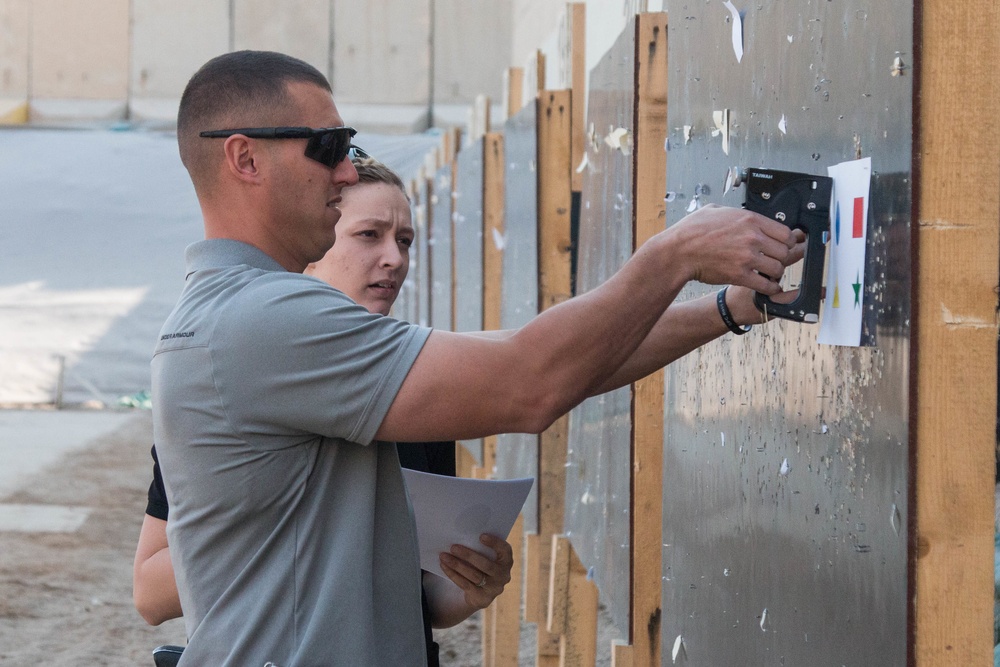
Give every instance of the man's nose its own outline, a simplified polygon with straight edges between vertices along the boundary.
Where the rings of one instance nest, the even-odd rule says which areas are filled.
[[[352,186],[358,183],[359,178],[355,166],[350,158],[344,158],[332,171],[331,177],[334,183],[338,184],[342,187]]]

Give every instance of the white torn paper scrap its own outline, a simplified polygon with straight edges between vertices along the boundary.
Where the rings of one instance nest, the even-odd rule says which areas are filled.
[[[737,61],[741,62],[744,54],[742,20],[742,17],[740,13],[730,0],[727,0],[723,3],[730,12],[732,20],[732,44]]]
[[[440,553],[449,552],[452,545],[461,544],[488,557],[495,557],[480,541],[479,536],[486,532],[506,539],[526,499],[534,480],[530,478],[510,480],[480,480],[429,474],[403,468],[403,474],[415,518],[421,569],[431,572],[447,579],[440,566]]]
[[[831,211],[832,216],[825,297],[818,338],[820,344],[858,346],[860,342],[864,302],[865,264],[871,173],[871,157],[861,159],[845,162],[829,167],[828,174],[834,181],[834,200]]]
[[[491,230],[495,247],[498,251],[502,251],[505,246],[505,239],[503,235],[495,227]]]
[[[713,137],[722,135],[722,147],[725,154],[729,155],[730,131],[730,113],[729,109],[713,110],[713,119],[716,129],[711,132]]]
[[[630,154],[631,144],[631,136],[628,130],[624,128],[618,127],[611,130],[604,140],[607,145],[614,149],[620,150],[626,156]]]
[[[683,133],[684,143],[687,144],[691,142],[692,130],[692,125],[683,125]]]
[[[679,660],[686,660],[686,654],[682,635],[678,635],[675,640],[672,650],[672,661],[675,665]]]
[[[784,114],[783,114],[780,119],[778,124],[778,128],[783,134],[787,134],[787,129],[786,118]]]

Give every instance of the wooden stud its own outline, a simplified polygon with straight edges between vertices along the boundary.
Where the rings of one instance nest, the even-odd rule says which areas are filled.
[[[537,49],[534,60],[535,84],[535,89],[531,92],[540,93],[546,89],[546,57],[543,51]]]
[[[632,568],[631,579],[630,639],[633,665],[659,665],[661,661],[662,535],[662,503],[664,411],[664,372],[660,370],[633,384],[632,413],[631,485],[630,536]],[[665,204],[661,195],[666,177],[666,163],[663,149],[667,131],[667,13],[640,14],[635,21],[636,73],[632,195],[633,207],[633,240],[635,249],[665,227]]]
[[[573,100],[571,146],[571,166],[572,190],[579,193],[582,189],[583,174],[576,169],[581,163],[585,154],[585,93],[587,76],[586,65],[586,4],[579,2],[567,3],[565,28],[566,36],[566,48],[563,55],[564,63],[568,68],[567,84],[573,92]]]
[[[570,255],[571,247],[570,234],[571,184],[570,172],[571,90],[541,92],[537,100],[537,118],[538,230],[539,310],[543,311],[569,298],[571,294]],[[538,455],[538,535],[543,544],[548,544],[553,535],[562,533],[565,501],[565,471],[569,418],[564,415],[539,436]],[[549,634],[539,626],[538,656],[558,656],[558,636]],[[539,602],[546,605],[548,597],[549,550],[540,553]],[[543,619],[548,615],[540,610],[538,618]]]
[[[511,67],[504,71],[504,86],[503,84],[504,97],[502,107],[504,109],[507,119],[520,111],[524,107],[523,100],[524,68],[518,67]]]
[[[611,667],[633,667],[633,650],[631,646],[617,639],[612,641],[611,656]]]
[[[587,578],[587,571],[570,545],[570,576],[566,617],[566,625],[561,635],[560,648],[560,667],[592,667],[596,661],[597,630],[599,598],[597,586]]]
[[[571,249],[570,221],[572,200],[570,153],[572,119],[572,96],[569,90],[544,91],[538,101],[538,149],[537,164],[539,188],[538,199],[539,310],[543,311],[571,297],[570,253]]]
[[[535,99],[546,89],[545,77],[546,59],[545,55],[541,50],[537,50],[529,59],[524,70],[522,101],[526,104]]]
[[[595,665],[596,654],[598,594],[596,586],[587,577],[587,571],[576,555],[568,538],[556,534],[551,541],[551,570],[548,617],[548,632],[560,636],[560,667],[582,667]]]
[[[505,169],[503,135],[499,133],[488,133],[483,140],[483,330],[499,330],[501,326],[502,298],[502,245],[495,240],[503,238],[504,226]],[[483,449],[483,467],[492,472],[496,466],[496,436],[484,438]]]
[[[920,667],[992,664],[995,454],[997,345],[998,223],[1000,216],[1000,143],[995,132],[955,128],[978,128],[1000,108],[1000,84],[994,65],[1000,30],[1000,5],[992,0],[973,0],[960,4],[943,0],[926,0],[915,15],[914,68],[901,71],[903,76],[914,76],[915,118],[913,156],[915,206],[910,395],[912,476],[910,503],[912,653],[907,660]]]
[[[549,597],[546,626],[549,632],[553,634],[563,634],[567,624],[567,609],[569,602],[570,572],[570,553],[572,549],[569,539],[562,535],[552,535],[550,562]]]
[[[491,644],[492,653],[490,663],[494,667],[518,667],[519,660],[521,604],[525,570],[524,549],[524,515],[519,515],[507,539],[511,545],[514,556],[514,562],[511,572],[511,581],[494,603],[495,611],[492,629],[493,637]]]
[[[538,533],[525,533],[525,593],[524,620],[530,623],[540,624],[545,622],[545,618],[542,612],[543,607],[540,594],[542,587],[538,581],[541,571],[540,560],[540,541]]]

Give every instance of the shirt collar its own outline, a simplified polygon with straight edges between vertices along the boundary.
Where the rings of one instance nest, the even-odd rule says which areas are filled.
[[[221,268],[237,265],[246,265],[250,267],[267,271],[286,271],[280,264],[264,252],[252,245],[235,240],[218,238],[199,241],[188,246],[185,251],[186,269],[186,278],[196,271]]]

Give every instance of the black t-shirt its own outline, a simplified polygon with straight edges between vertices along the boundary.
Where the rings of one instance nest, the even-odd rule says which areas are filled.
[[[405,468],[439,475],[456,476],[455,442],[429,442],[427,443],[396,443],[401,466]],[[165,521],[168,519],[169,507],[164,487],[154,444],[150,450],[154,462],[153,469],[153,478],[148,491],[146,514]]]
[[[397,443],[397,449],[401,466],[404,468],[441,475],[456,476],[455,442],[430,442],[428,443]],[[168,520],[169,508],[154,443],[150,451],[154,462],[153,469],[153,478],[148,491],[146,514],[164,521]],[[433,641],[429,609],[426,595],[422,595],[423,616],[427,654],[428,667],[439,667],[438,645]]]

